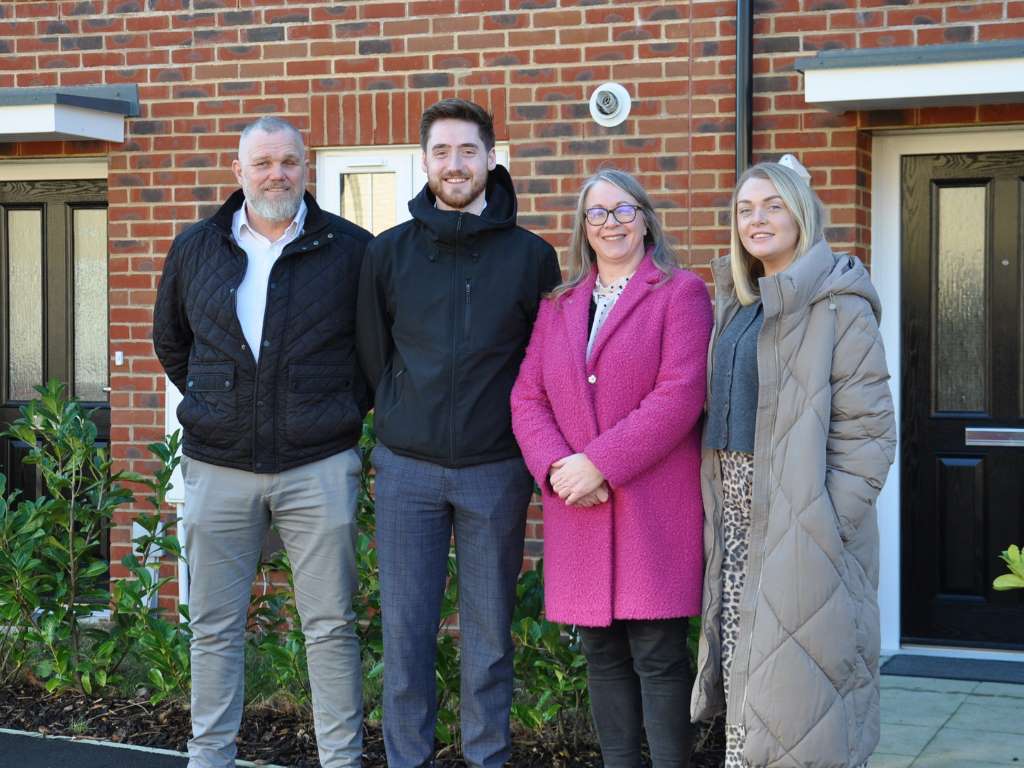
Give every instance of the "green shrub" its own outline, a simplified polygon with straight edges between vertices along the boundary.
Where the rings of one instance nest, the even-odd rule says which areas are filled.
[[[105,586],[108,564],[100,555],[102,537],[115,508],[132,499],[131,492],[121,485],[107,450],[96,443],[97,431],[89,415],[78,402],[65,399],[63,385],[53,380],[37,390],[40,396],[20,408],[21,417],[11,424],[5,436],[30,446],[23,463],[37,465],[47,496],[34,504],[24,524],[35,534],[31,552],[21,551],[24,564],[20,578],[0,601],[19,604],[20,632],[40,653],[32,668],[50,690],[70,687],[90,694],[95,686],[105,686],[117,652],[116,643],[103,636],[103,630],[82,621],[108,602],[109,593]]]
[[[158,578],[158,563],[148,562],[154,547],[180,556],[176,538],[163,534],[160,512],[176,462],[177,435],[149,447],[161,464],[154,478],[114,470],[107,448],[96,442],[97,431],[89,413],[77,401],[65,399],[63,384],[53,380],[36,390],[40,396],[25,405],[4,435],[30,446],[24,462],[37,466],[47,495],[31,502],[6,493],[6,478],[0,481],[0,615],[5,627],[0,637],[0,676],[8,682],[28,664],[50,691],[73,689],[89,694],[114,682],[117,671],[130,652],[142,655],[150,669],[150,678],[166,695],[187,679],[187,659],[183,677],[180,667],[182,649],[187,649],[187,634],[158,616],[154,598],[167,579]],[[138,482],[150,490],[149,501],[155,511],[137,518],[145,534],[135,540],[143,555],[141,564],[131,555],[123,561],[135,578],[118,581],[112,594],[107,585],[108,563],[101,555],[101,543],[114,510],[135,498],[125,482]],[[95,612],[110,607],[112,620],[106,624],[92,620]],[[163,672],[173,668],[170,680],[161,681]]]

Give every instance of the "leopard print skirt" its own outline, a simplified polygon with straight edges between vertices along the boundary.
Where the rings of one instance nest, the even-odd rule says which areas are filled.
[[[723,678],[726,702],[729,698],[731,669],[738,637],[740,601],[745,580],[748,556],[754,471],[753,454],[743,452],[719,451],[723,488],[723,516],[722,520],[724,553],[722,566],[721,651]],[[726,751],[724,768],[752,768],[742,757],[746,731],[742,725],[726,725]],[[866,762],[857,768],[868,768]]]

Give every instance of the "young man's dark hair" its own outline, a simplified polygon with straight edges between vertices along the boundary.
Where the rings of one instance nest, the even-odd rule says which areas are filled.
[[[451,98],[438,102],[426,110],[422,116],[420,126],[420,138],[421,148],[426,151],[431,127],[436,121],[446,119],[460,120],[473,123],[477,125],[486,151],[490,151],[495,146],[495,134],[492,115],[479,105],[463,99]]]

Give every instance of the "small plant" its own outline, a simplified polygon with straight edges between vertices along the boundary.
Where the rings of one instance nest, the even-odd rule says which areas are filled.
[[[25,462],[38,466],[46,495],[33,501],[6,494],[6,478],[0,475],[0,654],[0,681],[8,682],[28,666],[49,691],[74,689],[88,695],[113,683],[118,669],[133,652],[145,662],[158,699],[180,689],[188,680],[187,625],[171,624],[159,616],[155,598],[168,579],[159,577],[159,559],[150,556],[155,549],[180,557],[177,538],[165,534],[160,514],[177,460],[178,435],[149,447],[162,464],[153,478],[114,470],[107,448],[96,442],[97,431],[90,414],[75,400],[67,400],[62,383],[53,380],[36,389],[40,396],[21,408],[21,417],[11,424],[5,435],[30,446]],[[137,517],[144,533],[134,541],[142,555],[141,562],[132,554],[122,561],[134,577],[117,582],[112,594],[107,585],[108,565],[100,546],[115,509],[135,499],[126,482],[140,483],[151,491],[147,498],[155,512]],[[94,621],[93,613],[111,608],[110,624]]]
[[[81,621],[106,604],[109,597],[105,584],[109,564],[100,555],[101,540],[115,508],[132,499],[131,492],[119,484],[108,450],[96,444],[97,430],[89,415],[77,401],[65,399],[63,383],[52,381],[36,389],[40,396],[20,408],[21,417],[11,424],[5,436],[24,442],[30,449],[23,462],[38,466],[47,495],[34,506],[34,519],[27,523],[35,537],[30,559],[24,564],[34,566],[32,584],[19,584],[23,632],[42,654],[34,666],[34,673],[46,681],[46,689],[73,688],[88,694],[95,685],[105,686],[116,648],[113,643],[103,643],[102,630]],[[91,635],[96,642],[86,646]],[[34,533],[42,527],[43,536]],[[25,611],[34,602],[30,614]]]
[[[294,598],[294,583],[292,569],[286,551],[280,550],[259,565],[265,583],[270,584],[271,574],[286,576],[288,589],[269,588],[252,598],[249,614],[249,642],[251,650],[265,665],[263,672],[269,678],[277,698],[286,700],[291,706],[306,712],[311,712],[311,702],[304,637],[300,618]]]
[[[1010,573],[1004,574],[996,578],[993,583],[993,588],[1000,591],[1024,588],[1024,556],[1017,545],[1010,545],[1007,550],[1003,551],[1000,556],[1009,568]]]
[[[9,684],[32,660],[35,647],[29,631],[36,627],[36,613],[50,585],[51,577],[38,553],[47,534],[45,524],[48,514],[48,502],[42,499],[34,501],[18,500],[18,493],[6,494],[6,477],[0,474],[0,686]]]
[[[534,731],[548,729],[564,743],[589,735],[589,726],[586,720],[589,704],[585,659],[580,649],[580,640],[575,628],[552,623],[543,618],[543,562],[539,562],[536,570],[523,572],[517,586],[517,607],[512,629],[516,647],[515,667],[517,688],[512,710],[513,721],[523,729]]]
[[[115,583],[112,593],[113,604],[111,641],[119,644],[120,654],[112,670],[116,671],[131,652],[146,665],[152,701],[156,703],[187,690],[190,682],[190,659],[189,646],[191,634],[188,624],[187,606],[179,606],[180,622],[170,622],[159,612],[158,599],[162,587],[171,581],[171,576],[160,577],[161,556],[168,555],[178,561],[182,555],[180,543],[176,536],[167,533],[168,522],[163,512],[173,472],[179,463],[180,433],[176,431],[162,442],[149,444],[148,449],[161,463],[152,479],[135,473],[121,473],[120,479],[141,484],[149,490],[146,500],[153,509],[152,513],[140,512],[134,522],[143,532],[133,540],[135,552],[124,556],[120,562],[132,575]]]

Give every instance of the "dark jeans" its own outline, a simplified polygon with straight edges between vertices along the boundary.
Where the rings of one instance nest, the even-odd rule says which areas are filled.
[[[379,443],[372,456],[376,469],[376,545],[379,559],[384,653],[383,730],[389,768],[410,768],[432,765],[437,706],[436,653],[441,604],[447,577],[449,547],[454,530],[458,574],[461,660],[461,731],[464,757],[471,768],[502,768],[511,754],[510,717],[513,689],[513,645],[510,628],[514,608],[517,578],[522,565],[526,512],[534,484],[520,458],[455,469],[397,455]]]
[[[642,768],[641,747],[641,731],[645,730],[654,768],[685,768],[689,766],[693,737],[689,714],[690,695],[693,684],[687,640],[688,618],[659,620],[615,620],[609,628],[580,627],[583,650],[588,662],[588,676],[592,713],[606,768]]]

